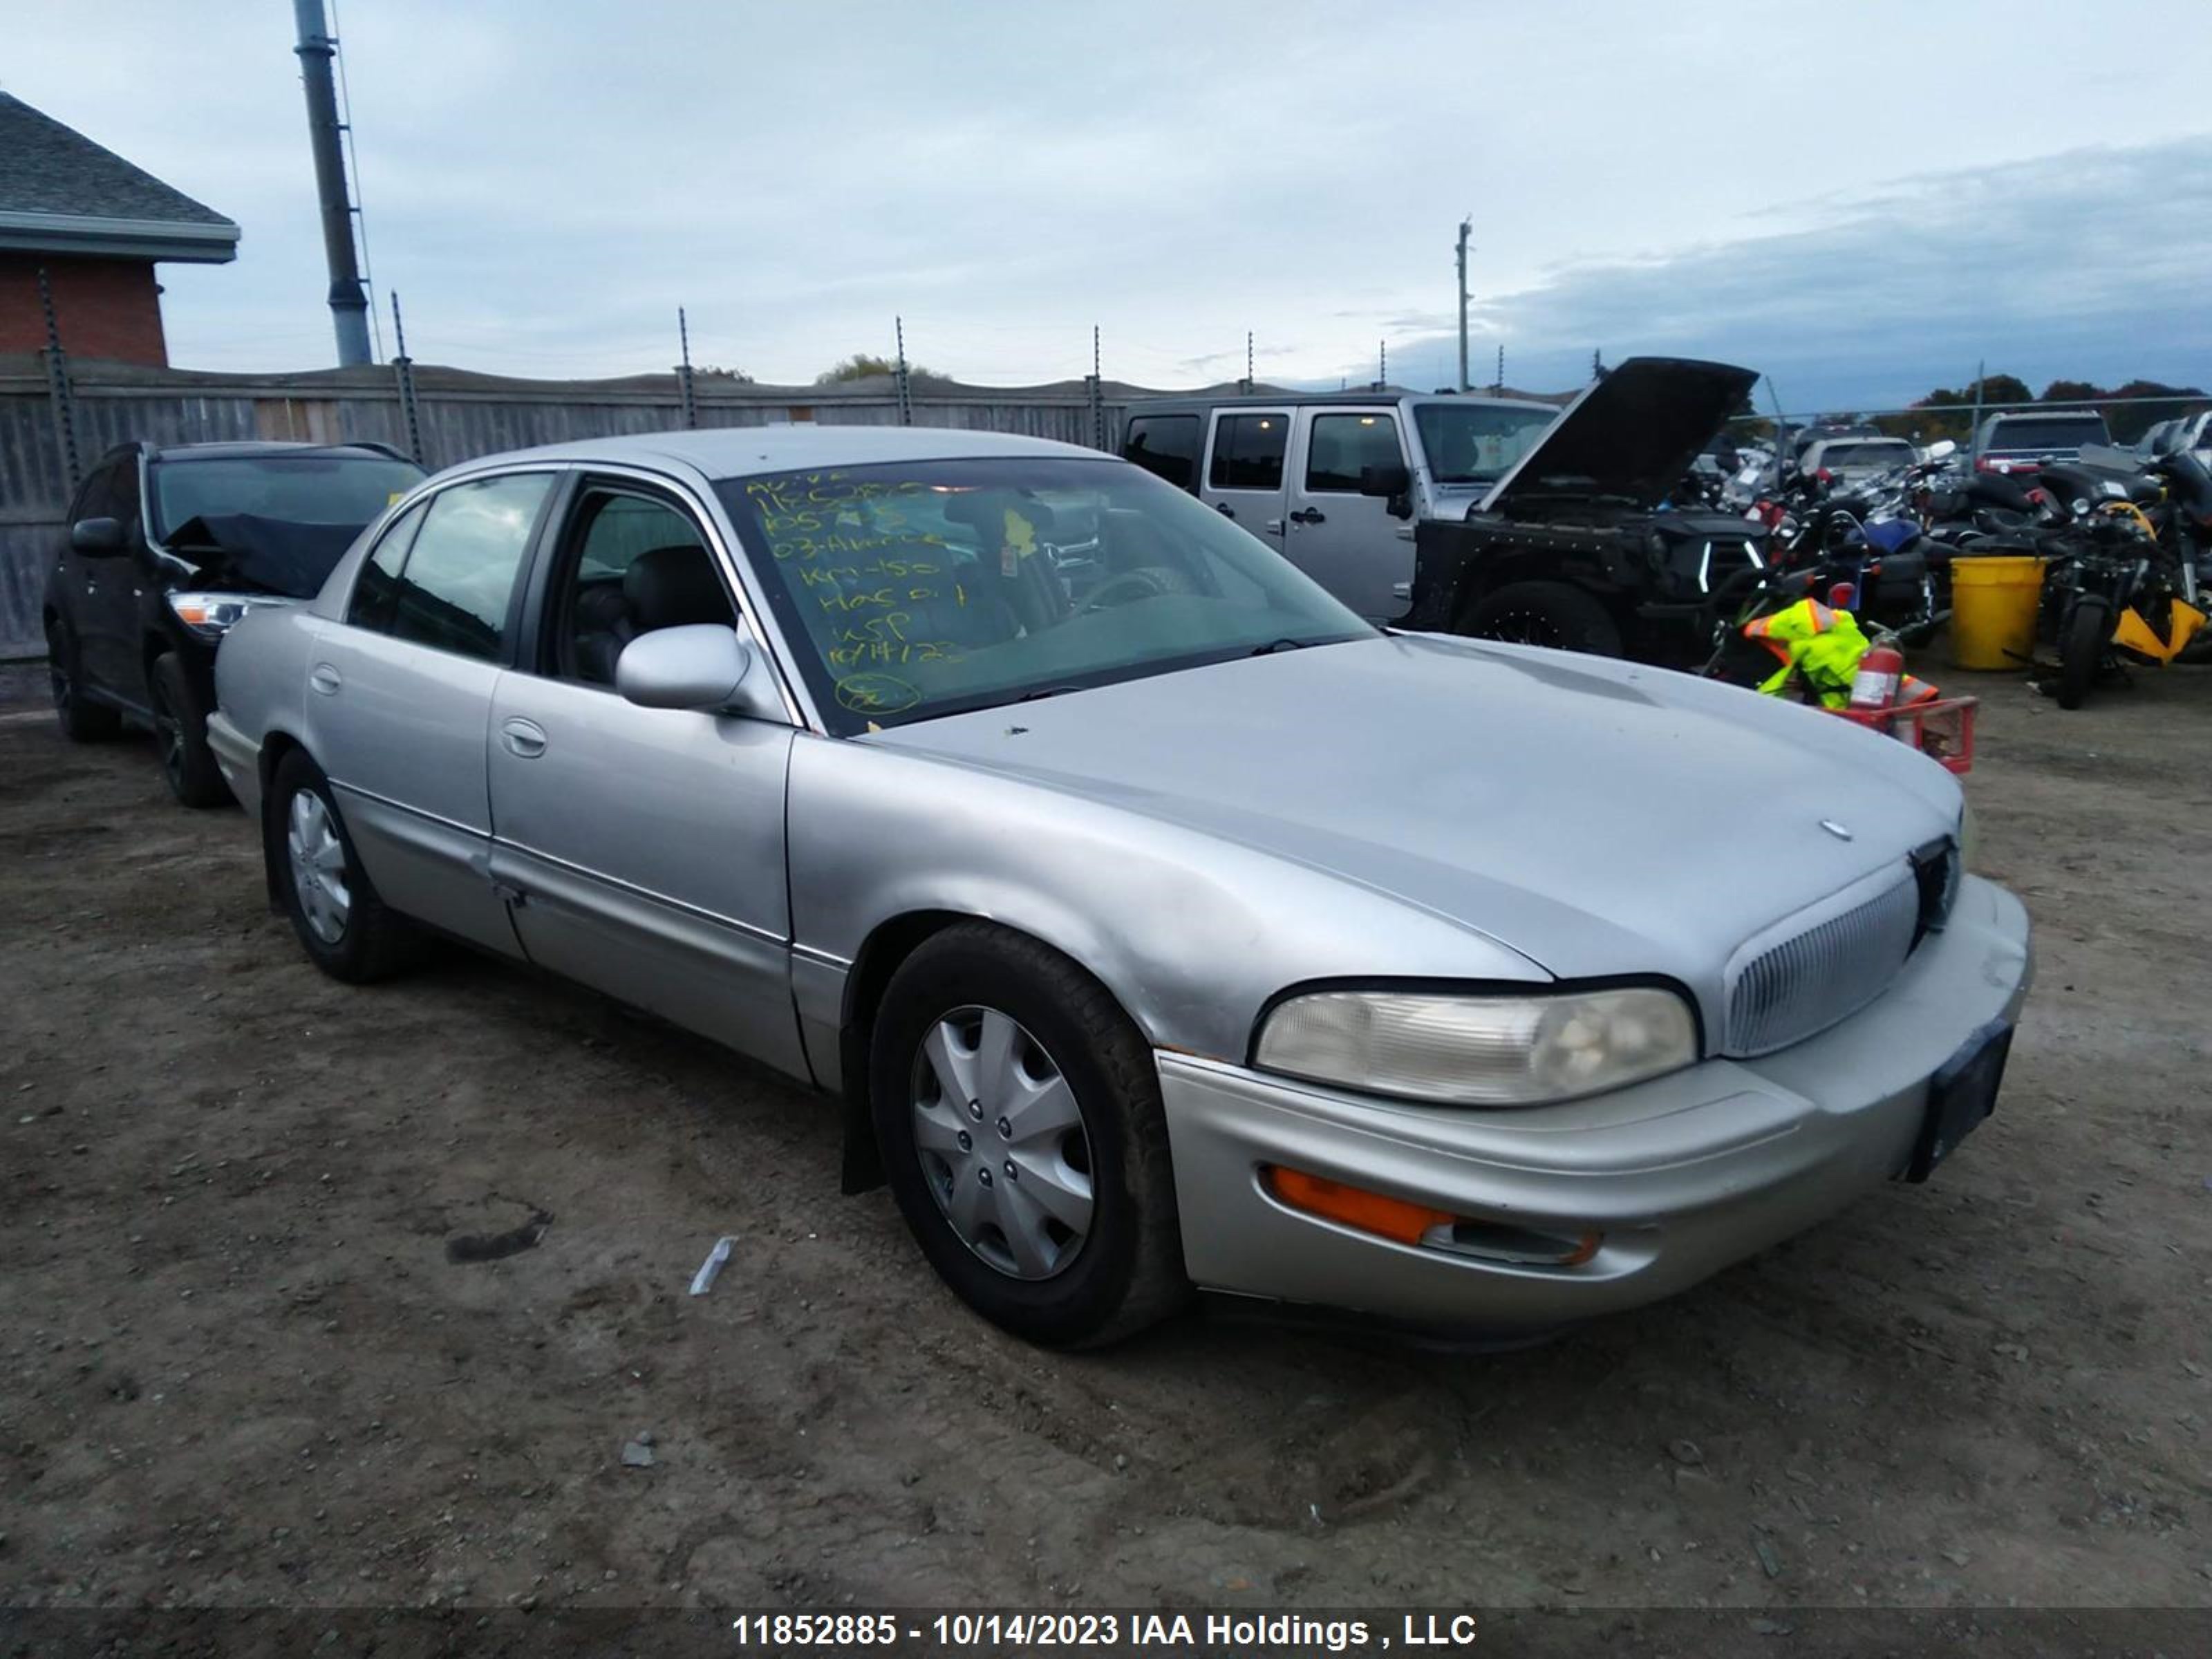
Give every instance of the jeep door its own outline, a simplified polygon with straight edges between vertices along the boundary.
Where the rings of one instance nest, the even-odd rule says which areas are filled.
[[[1371,621],[1389,622],[1402,617],[1409,607],[1415,558],[1413,524],[1391,515],[1386,499],[1359,493],[1364,468],[1408,464],[1396,413],[1388,407],[1301,408],[1291,476],[1285,550],[1291,561],[1342,602]]]
[[[1290,409],[1252,410],[1241,407],[1212,410],[1200,498],[1279,551],[1284,546],[1284,473],[1291,425]]]

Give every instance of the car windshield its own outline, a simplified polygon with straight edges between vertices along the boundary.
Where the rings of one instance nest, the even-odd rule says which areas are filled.
[[[1438,483],[1493,483],[1519,461],[1557,418],[1556,410],[1437,400],[1414,405],[1415,422],[1432,479]]]
[[[161,459],[152,465],[156,534],[165,539],[194,518],[248,515],[297,524],[365,526],[426,475],[409,461],[370,455],[312,453],[295,455]]]
[[[1375,631],[1255,538],[1175,487],[1121,461],[1023,458],[890,464],[731,479],[717,486],[825,720],[841,734],[1132,679],[1270,651],[1372,637]]]
[[[2087,415],[2075,417],[1998,420],[1993,427],[1986,449],[2038,451],[2076,450],[2085,444],[2108,444],[2108,432],[2101,416]]]

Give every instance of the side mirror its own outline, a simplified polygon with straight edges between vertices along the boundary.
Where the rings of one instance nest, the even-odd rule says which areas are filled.
[[[1372,497],[1389,497],[1407,495],[1410,491],[1411,478],[1409,470],[1402,464],[1363,466],[1360,477],[1360,495]]]
[[[73,550],[86,556],[100,556],[118,555],[126,550],[127,539],[123,525],[113,517],[93,517],[76,521],[71,527],[70,542]]]
[[[637,636],[623,649],[616,665],[616,687],[623,699],[640,707],[713,712],[769,713],[750,694],[766,676],[753,676],[755,649],[732,626],[718,623],[697,623],[657,629]]]

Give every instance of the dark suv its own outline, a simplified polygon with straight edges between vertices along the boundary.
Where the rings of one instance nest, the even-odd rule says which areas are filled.
[[[126,718],[152,727],[159,738],[165,776],[179,801],[192,807],[219,805],[230,798],[205,739],[205,720],[214,701],[213,659],[224,633],[252,607],[311,599],[358,532],[426,475],[419,466],[381,446],[369,444],[223,443],[163,448],[140,441],[109,452],[84,479],[70,505],[65,543],[48,579],[43,617],[56,706],[64,734],[79,742],[114,734]]]

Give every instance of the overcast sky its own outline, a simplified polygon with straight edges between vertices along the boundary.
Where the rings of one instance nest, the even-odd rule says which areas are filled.
[[[1091,324],[1103,326],[1107,376],[1164,386],[1235,378],[1251,330],[1261,379],[1367,380],[1387,339],[1393,380],[1427,388],[1455,375],[1452,240],[1461,216],[1474,216],[1472,378],[1487,382],[1503,343],[1509,381],[1540,390],[1579,384],[1593,350],[1719,355],[1767,370],[1791,409],[1893,402],[1991,372],[2211,383],[2212,27],[2197,0],[2096,7],[2015,0],[1760,5],[1607,3],[972,3],[745,5],[343,0],[338,9],[374,280],[402,295],[414,357],[509,374],[604,375],[662,369],[676,360],[675,308],[690,308],[694,360],[799,382],[852,350],[888,353],[900,313],[914,361],[972,380],[1018,385],[1087,373]],[[0,0],[0,84],[241,223],[234,265],[164,267],[172,361],[204,368],[298,368],[333,360],[290,6],[279,0]]]

